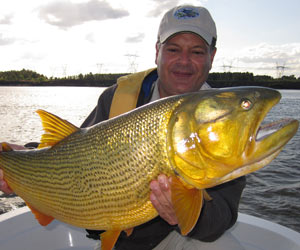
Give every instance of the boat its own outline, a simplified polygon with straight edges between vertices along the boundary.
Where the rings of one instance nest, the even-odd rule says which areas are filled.
[[[27,206],[0,215],[0,250],[65,250],[69,249],[74,250],[90,250],[99,249],[100,241],[93,240],[86,237],[86,231],[63,223],[56,220],[45,227],[40,226]],[[201,245],[201,250],[290,250],[300,250],[300,233],[281,225],[256,217],[241,213],[239,213],[237,223],[215,242],[209,243],[199,242]]]

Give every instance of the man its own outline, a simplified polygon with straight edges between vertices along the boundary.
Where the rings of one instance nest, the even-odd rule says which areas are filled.
[[[123,77],[118,80],[117,84],[106,89],[100,97],[96,107],[82,125],[82,127],[87,127],[122,113],[163,97],[211,88],[206,82],[216,51],[215,45],[217,37],[215,23],[207,10],[201,7],[187,6],[178,6],[168,11],[164,16],[159,27],[155,61],[158,69],[152,69]],[[199,219],[192,231],[185,238],[179,234],[178,223],[171,200],[170,182],[167,176],[161,174],[157,180],[153,180],[150,184],[151,193],[150,200],[160,215],[152,220],[135,228],[129,238],[124,232],[120,236],[115,247],[122,250],[131,249],[153,249],[157,250],[168,249],[174,249],[180,245],[180,249],[198,249],[191,247],[191,242],[204,241],[213,241],[217,239],[236,222],[239,200],[245,184],[245,177],[240,178],[207,190],[213,200],[204,202]],[[99,232],[88,230],[90,237],[99,239]],[[3,191],[10,191],[5,182],[0,181]]]
[[[179,6],[170,10],[164,15],[159,28],[156,46],[156,60],[157,68],[134,74],[118,79],[118,83],[105,90],[99,99],[97,106],[86,120],[82,126],[87,127],[109,118],[163,97],[211,88],[206,82],[216,51],[215,43],[217,38],[215,24],[209,13],[205,8],[189,6]],[[116,245],[116,249],[158,249],[176,249],[172,243],[185,245],[190,242],[183,243],[187,237],[183,237],[178,234],[177,220],[170,197],[170,184],[166,176],[160,175],[157,180],[151,181],[150,186],[151,191],[150,198],[152,203],[157,210],[160,216],[147,223],[135,228],[131,236],[121,235]],[[223,234],[225,230],[232,226],[237,218],[237,210],[241,194],[245,184],[245,177],[241,178],[208,190],[214,200],[205,202],[198,222],[194,229],[188,236],[194,239],[205,241],[213,241]],[[125,105],[130,98],[129,108]],[[94,235],[98,239],[98,232]]]

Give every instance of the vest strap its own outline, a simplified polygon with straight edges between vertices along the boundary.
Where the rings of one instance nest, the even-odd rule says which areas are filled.
[[[110,118],[114,117],[127,112],[136,108],[137,102],[143,81],[147,75],[151,73],[151,72],[156,69],[154,68],[148,70],[128,75],[121,77],[116,81],[118,85],[112,100],[109,117]]]

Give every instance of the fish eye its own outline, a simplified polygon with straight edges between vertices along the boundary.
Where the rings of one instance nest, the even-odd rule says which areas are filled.
[[[246,110],[250,110],[251,109],[253,105],[251,100],[247,99],[243,99],[241,102],[241,105],[242,109]]]

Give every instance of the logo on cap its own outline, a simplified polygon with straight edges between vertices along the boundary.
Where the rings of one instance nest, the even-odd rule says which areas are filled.
[[[174,17],[177,19],[190,19],[195,18],[199,16],[199,13],[197,9],[193,8],[185,8],[187,7],[179,9],[175,12]]]

